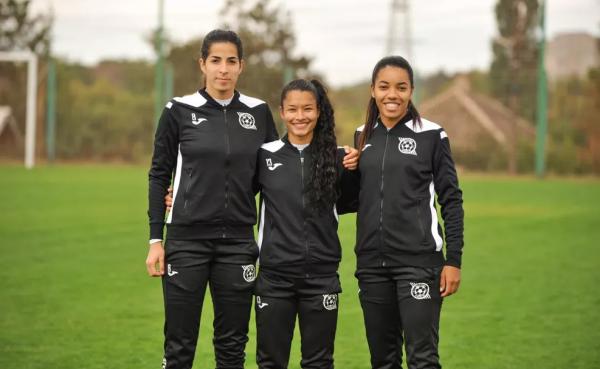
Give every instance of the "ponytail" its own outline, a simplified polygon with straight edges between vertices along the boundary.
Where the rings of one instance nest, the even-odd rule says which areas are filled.
[[[416,108],[412,100],[412,98],[409,102],[407,109],[407,113],[408,115],[409,113],[412,118],[413,124],[413,128],[418,128],[416,127],[422,128],[422,122],[420,114]]]
[[[368,104],[365,124],[362,131],[359,136],[357,147],[359,153],[361,153],[366,143],[371,136],[379,116],[379,111],[376,104],[375,99],[371,97]]]
[[[336,152],[337,146],[335,132],[335,127],[334,110],[329,99],[325,88],[320,81],[313,79],[311,81],[317,92],[318,100],[319,117],[314,132],[312,142],[314,152],[312,168],[311,169],[312,177],[308,189],[311,200],[318,211],[323,212],[332,209],[338,197],[337,187]]]

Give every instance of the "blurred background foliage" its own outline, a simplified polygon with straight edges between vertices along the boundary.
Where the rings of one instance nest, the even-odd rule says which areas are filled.
[[[55,60],[57,67],[57,107],[56,158],[62,161],[121,161],[147,164],[151,155],[154,124],[154,64],[144,60],[105,60],[90,67],[59,58]],[[429,75],[419,76],[416,86],[419,92],[418,108],[452,88],[457,78],[468,81],[469,93],[475,101],[482,99],[507,108],[516,118],[531,126],[518,128],[516,123],[508,123],[505,134],[507,143],[502,143],[485,134],[474,138],[478,145],[465,147],[455,136],[453,126],[446,126],[446,111],[440,107],[427,109],[449,132],[458,165],[466,170],[523,173],[532,173],[534,161],[534,137],[527,132],[534,132],[536,97],[536,47],[535,31],[538,7],[535,0],[522,1],[526,8],[518,9],[514,5],[515,0],[498,0],[495,10],[499,36],[491,42],[493,57],[488,70],[475,70],[457,75],[442,71]],[[280,90],[287,80],[294,78],[321,78],[327,83],[327,76],[320,76],[311,67],[311,58],[295,51],[296,42],[290,15],[283,7],[268,0],[253,1],[227,0],[220,13],[222,27],[236,30],[244,42],[246,66],[238,87],[243,93],[267,100],[277,120]],[[549,79],[547,166],[549,172],[559,174],[600,174],[600,68],[597,64],[583,73]],[[0,50],[29,49],[39,55],[37,157],[43,160],[45,153],[45,106],[48,62],[51,45],[52,14],[30,15],[30,1],[16,0],[0,0]],[[355,128],[363,123],[369,93],[370,71],[365,71],[365,82],[329,90],[336,111],[338,144],[351,144]],[[174,96],[188,95],[203,85],[197,62],[203,35],[181,44],[169,41],[167,34],[166,60],[168,68],[173,71],[172,90]],[[25,111],[26,64],[0,63],[0,105],[10,105],[20,130],[24,133]],[[21,160],[23,144],[5,131],[0,136],[0,160]],[[465,115],[462,119],[464,125],[474,125],[473,116]],[[595,37],[596,54],[600,45]],[[155,35],[150,35],[147,41],[151,43]],[[458,111],[451,114],[465,114]]]

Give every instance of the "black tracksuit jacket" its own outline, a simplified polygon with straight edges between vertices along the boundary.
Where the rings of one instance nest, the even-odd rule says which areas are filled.
[[[359,192],[356,251],[358,269],[386,266],[404,266],[435,267],[445,264],[460,267],[463,244],[463,222],[462,193],[460,189],[447,135],[441,126],[422,118],[422,127],[413,127],[412,117],[405,117],[389,131],[381,122],[377,124],[362,150],[354,190]],[[441,252],[444,241],[442,229],[439,223],[435,198],[436,194],[444,223],[446,250],[446,260]],[[359,127],[354,135],[356,144],[363,127]]]
[[[258,240],[261,270],[284,275],[290,277],[306,277],[335,275],[341,258],[341,247],[337,233],[338,223],[337,214],[347,212],[344,208],[336,208],[335,204],[331,204],[331,210],[319,212],[309,204],[309,195],[304,191],[311,180],[311,171],[313,160],[313,148],[311,144],[301,151],[288,142],[287,135],[283,138],[263,145],[258,154],[258,183],[261,188],[261,202]],[[337,148],[337,157],[338,187],[347,175],[342,163],[345,153],[343,148]],[[340,197],[340,202],[347,202]]]
[[[256,215],[255,192],[253,188],[257,151],[263,143],[275,140],[278,136],[269,107],[264,101],[243,95],[236,91],[230,104],[224,107],[208,95],[204,89],[193,94],[172,99],[164,109],[156,131],[151,169],[149,173],[149,215],[151,239],[162,239],[165,222],[165,210],[164,197],[173,179],[173,205],[166,221],[169,239],[184,239],[252,238]]]

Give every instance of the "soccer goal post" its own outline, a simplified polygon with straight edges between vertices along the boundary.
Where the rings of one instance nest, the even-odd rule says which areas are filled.
[[[14,52],[0,52],[0,62],[27,62],[28,66],[27,77],[26,118],[25,141],[25,167],[29,169],[34,167],[35,151],[36,110],[37,69],[37,57],[33,52],[27,51],[16,51]]]

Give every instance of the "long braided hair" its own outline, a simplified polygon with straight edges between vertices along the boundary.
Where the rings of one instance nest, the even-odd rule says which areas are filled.
[[[310,202],[318,212],[322,212],[331,210],[338,196],[336,182],[337,178],[336,161],[336,152],[337,146],[335,132],[334,110],[327,95],[326,89],[322,83],[315,79],[312,80],[298,79],[287,84],[283,89],[281,95],[280,104],[281,108],[287,95],[290,91],[306,91],[312,93],[316,100],[319,113],[319,117],[313,132],[313,136],[310,145],[313,153],[313,157],[310,180],[306,188],[306,193],[308,193]]]
[[[414,89],[414,74],[412,68],[407,60],[400,56],[388,56],[381,59],[375,66],[372,73],[371,84],[372,88],[374,86],[379,72],[382,69],[389,66],[400,68],[406,70],[408,74],[410,82],[410,87]],[[371,136],[380,114],[375,99],[371,96],[368,105],[365,125],[358,139],[358,148],[359,154],[368,140]],[[407,109],[407,113],[412,117],[413,123],[413,127],[417,126],[421,127],[422,124],[420,115],[411,99],[408,104]]]

